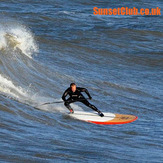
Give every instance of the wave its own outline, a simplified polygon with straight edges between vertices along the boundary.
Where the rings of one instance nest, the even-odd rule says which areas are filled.
[[[32,104],[34,105],[36,101],[38,102],[39,97],[36,97],[36,95],[35,91],[32,92],[30,87],[31,87],[32,80],[36,79],[35,78],[34,76],[36,69],[34,65],[37,63],[32,59],[32,56],[38,54],[39,50],[38,46],[32,33],[26,26],[21,24],[21,23],[9,18],[4,19],[0,20],[0,92],[1,94],[18,101],[27,104]],[[31,79],[31,76],[33,76],[33,79]]]
[[[35,39],[34,35],[26,26],[19,23],[13,20],[9,21],[10,19],[5,22],[0,20],[0,94],[6,96],[19,102],[25,104],[38,108],[42,110],[50,111],[65,112],[66,109],[63,104],[47,105],[39,106],[46,102],[59,101],[61,100],[60,95],[56,94],[55,91],[57,92],[57,84],[55,81],[65,77],[65,75],[59,72],[56,72],[48,66],[38,62],[37,60],[33,59],[33,55],[38,54],[39,48]],[[77,109],[81,108],[74,104],[73,106]]]

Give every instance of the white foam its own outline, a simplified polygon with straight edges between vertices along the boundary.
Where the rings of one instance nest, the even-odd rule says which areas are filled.
[[[25,26],[17,24],[11,25],[13,24],[4,24],[6,25],[0,24],[0,50],[4,50],[9,49],[16,50],[18,49],[24,54],[30,58],[32,58],[32,55],[37,53],[38,51],[38,45],[37,45],[33,35],[30,30],[25,27]]]
[[[6,78],[1,75],[0,76],[0,90],[2,93],[7,95],[10,96],[17,98],[17,100],[20,96],[24,96],[22,97],[26,96],[25,90],[24,92],[23,89],[20,87],[16,87],[13,83],[13,82]]]

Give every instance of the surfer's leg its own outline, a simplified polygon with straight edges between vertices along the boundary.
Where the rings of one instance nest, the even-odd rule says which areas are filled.
[[[81,100],[81,102],[95,111],[99,113],[98,114],[102,117],[104,116],[102,112],[99,110],[93,105],[88,102],[88,100],[84,99],[85,100]]]
[[[91,108],[95,111],[98,112],[99,111],[95,106],[91,104],[85,99],[81,101],[82,103]]]
[[[74,113],[74,110],[71,108],[70,103],[73,103],[75,101],[73,100],[69,98],[69,99],[65,101],[64,105],[68,108],[71,113]]]

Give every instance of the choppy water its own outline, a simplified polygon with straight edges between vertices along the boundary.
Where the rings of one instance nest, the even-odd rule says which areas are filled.
[[[142,7],[162,7],[163,3],[161,0],[155,1],[147,1],[143,0],[137,1],[95,1],[89,0],[85,1],[57,1],[53,0],[39,1],[21,0],[17,1],[1,0],[0,3],[0,150],[0,161],[3,162],[159,162],[163,162],[163,27],[163,16],[93,16],[93,7],[119,7],[124,6],[141,8]],[[133,114],[139,116],[138,120],[130,124],[122,125],[103,126],[86,123],[72,119],[65,115],[66,108],[61,104],[39,106],[41,103],[61,100],[61,95],[71,82],[76,82],[79,86],[88,88],[93,98],[92,103],[105,112],[109,112],[127,114]],[[78,103],[73,106],[74,110],[90,110]],[[37,105],[40,109],[33,108]]]

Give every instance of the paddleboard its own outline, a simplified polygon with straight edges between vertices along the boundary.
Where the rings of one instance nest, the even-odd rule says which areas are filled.
[[[74,111],[74,113],[72,114],[68,114],[75,119],[96,124],[107,125],[124,124],[133,122],[133,121],[137,120],[138,117],[133,115],[117,114],[106,112],[102,113],[104,114],[104,117],[100,117],[96,112],[92,112],[78,111]]]

